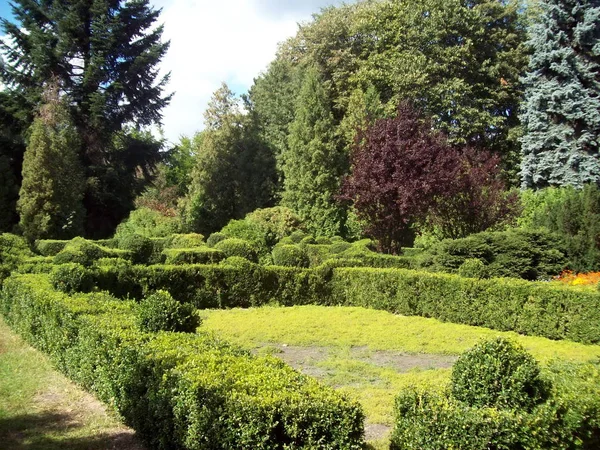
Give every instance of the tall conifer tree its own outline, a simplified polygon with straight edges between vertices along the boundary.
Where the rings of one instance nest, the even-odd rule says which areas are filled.
[[[305,222],[310,231],[319,235],[334,235],[344,232],[345,220],[344,209],[336,202],[335,197],[339,189],[341,176],[345,173],[347,164],[334,134],[334,124],[328,98],[317,69],[313,67],[307,70],[297,102],[295,118],[290,127],[289,148],[284,155],[284,190],[281,202],[296,212]]]
[[[539,3],[540,11],[539,21],[531,27],[529,44],[533,50],[528,73],[524,80],[526,88],[521,117],[525,133],[522,139],[522,154],[521,176],[523,187],[536,188],[567,185],[579,187],[588,182],[600,183],[600,0],[544,0]]]
[[[0,42],[4,63],[0,68],[0,80],[24,110],[37,110],[41,102],[42,87],[50,78],[57,81],[59,89],[70,97],[69,108],[72,120],[81,139],[78,152],[86,169],[87,186],[85,202],[88,215],[87,233],[98,237],[110,234],[132,205],[136,186],[116,182],[131,177],[156,162],[160,145],[148,144],[123,130],[127,127],[140,127],[160,122],[162,108],[168,104],[170,97],[163,92],[169,76],[160,77],[158,64],[168,49],[168,43],[161,43],[162,26],[155,26],[160,10],[152,9],[149,0],[14,0],[13,13],[16,23],[2,19],[1,24],[7,38]],[[114,136],[128,134],[129,147],[124,148],[114,145],[125,141]]]
[[[56,239],[68,239],[82,233],[84,212],[82,203],[84,191],[84,182],[83,169],[79,160],[78,151],[79,141],[76,129],[71,123],[65,102],[59,98],[57,86],[51,86],[46,93],[46,101],[32,125],[29,143],[25,152],[23,167],[23,178],[17,207],[20,214],[20,226],[25,237],[30,240],[51,238]]]

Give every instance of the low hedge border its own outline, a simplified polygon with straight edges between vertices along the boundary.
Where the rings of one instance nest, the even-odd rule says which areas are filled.
[[[158,289],[168,290],[176,300],[192,303],[199,308],[222,308],[256,306],[269,303],[277,303],[286,306],[308,304],[360,306],[402,314],[436,318],[443,321],[486,327],[498,330],[592,344],[600,342],[600,292],[583,292],[542,282],[530,282],[514,279],[484,279],[464,278],[459,276],[401,269],[345,268],[322,267],[313,269],[254,265],[251,269],[226,266],[204,265],[171,266],[155,265],[117,268],[103,268],[97,272],[97,286],[120,297],[138,297]]]
[[[45,275],[15,275],[5,281],[0,301],[0,310],[11,326],[33,345],[50,356],[58,368],[84,387],[95,392],[100,399],[112,405],[152,448],[159,449],[290,449],[363,449],[363,415],[358,404],[292,369],[274,357],[255,357],[208,334],[158,333],[143,333],[136,326],[136,303],[131,301],[119,301],[102,292],[70,296],[53,290]]]

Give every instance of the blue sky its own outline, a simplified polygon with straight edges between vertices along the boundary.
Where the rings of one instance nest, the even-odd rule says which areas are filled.
[[[5,18],[12,19],[11,7],[10,6],[8,1],[6,0],[0,0],[0,17]]]
[[[213,92],[225,81],[233,91],[239,94],[246,92],[254,80],[275,56],[278,43],[295,34],[300,23],[310,20],[313,13],[319,12],[322,7],[343,3],[339,0],[150,0],[154,7],[163,9],[159,21],[165,24],[163,39],[171,41],[170,48],[161,65],[163,73],[171,72],[171,82],[167,88],[168,92],[175,92],[172,102],[164,111],[163,128],[166,138],[172,142],[177,142],[182,135],[191,135],[203,128],[203,113]],[[11,10],[7,0],[0,0],[0,16],[7,18]]]

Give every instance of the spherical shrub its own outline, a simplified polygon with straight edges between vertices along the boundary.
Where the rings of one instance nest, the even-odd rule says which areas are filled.
[[[305,237],[300,241],[300,244],[305,245],[315,244],[316,242],[314,237],[310,235],[309,235]]]
[[[239,269],[243,269],[248,270],[256,268],[256,264],[243,257],[237,256],[230,256],[219,263],[220,265],[225,266],[233,267]]]
[[[224,234],[219,232],[214,232],[216,233],[213,233],[208,237],[206,242],[209,247],[213,247],[219,242],[224,240],[228,238],[229,237]]]
[[[540,368],[536,360],[521,346],[504,338],[497,338],[493,340],[481,342],[462,355],[455,364],[452,371],[451,386],[452,395],[457,399],[475,407],[492,407],[513,409],[520,408],[529,410],[534,406],[544,401],[548,397],[549,385],[540,377]]]
[[[172,298],[172,296],[166,291],[157,291],[140,302],[138,316],[138,322],[139,326],[142,331],[151,332],[167,331],[176,332],[186,332],[193,333],[200,324],[201,320],[193,306],[189,304],[182,304]]]
[[[250,243],[244,240],[240,239],[233,238],[229,238],[221,241],[216,244],[214,248],[221,251],[228,257],[233,256],[237,256],[245,258],[253,262],[257,262],[257,252]]]
[[[140,234],[128,234],[119,238],[119,248],[128,251],[130,254],[131,259],[134,264],[146,264],[151,260],[154,250],[154,246],[152,240],[149,238]]]
[[[484,262],[477,258],[468,258],[459,266],[458,270],[458,274],[463,277],[476,278],[481,279],[485,278],[489,278],[489,272]]]
[[[296,245],[278,245],[272,250],[273,264],[278,266],[299,267],[309,267],[309,259],[304,249]]]
[[[307,233],[301,230],[297,230],[292,233],[289,236],[293,243],[297,244],[301,242],[306,236],[307,238]]]
[[[188,233],[186,234],[175,234],[168,238],[167,247],[170,248],[193,248],[195,247],[204,246],[205,244],[203,235],[198,233]]]
[[[319,236],[315,238],[315,242],[316,244],[325,245],[330,245],[332,244],[332,240],[330,238],[323,236]]]
[[[50,280],[52,284],[56,289],[66,293],[81,292],[90,292],[94,287],[94,279],[93,272],[82,265],[77,263],[66,263],[54,267],[50,275]]]
[[[105,251],[103,251],[101,247],[94,243],[78,237],[71,240],[54,258],[54,264],[78,263],[87,267],[92,265],[97,260],[105,256]]]
[[[352,244],[342,241],[335,241],[330,247],[330,253],[333,254],[340,254],[349,249],[352,247]]]

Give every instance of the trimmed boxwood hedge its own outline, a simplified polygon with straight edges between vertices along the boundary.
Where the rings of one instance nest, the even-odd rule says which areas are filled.
[[[600,343],[600,292],[575,290],[568,286],[506,278],[486,279],[464,278],[457,275],[424,272],[402,269],[378,269],[362,267],[333,267],[326,265],[312,269],[254,265],[244,268],[227,265],[137,266],[116,268],[102,267],[96,271],[96,286],[102,290],[107,290],[118,296],[138,298],[157,289],[168,290],[177,301],[190,302],[199,308],[222,308],[255,306],[270,303],[277,303],[286,306],[308,304],[360,306],[387,311],[398,314],[431,317],[444,321],[491,328],[502,331],[514,331],[522,334],[587,343]]]
[[[185,248],[168,248],[162,251],[166,258],[166,264],[211,264],[209,263],[215,264],[221,261],[227,257],[225,253],[219,250],[206,246],[201,247]]]
[[[286,448],[363,449],[363,415],[359,405],[314,380],[295,371],[274,357],[255,357],[208,334],[156,333],[141,332],[136,326],[136,303],[129,301],[118,301],[104,293],[80,294],[73,297],[53,290],[46,276],[34,275],[17,275],[6,280],[0,299],[0,310],[11,326],[33,345],[50,356],[56,366],[85,388],[94,391],[101,400],[113,406],[153,449],[226,449],[239,448],[266,449]]]
[[[65,240],[37,240],[34,246],[36,251],[43,256],[54,256],[64,249],[69,241]]]
[[[332,271],[331,286],[332,298],[330,304],[337,305],[360,306],[389,311],[398,314],[431,317],[444,321],[491,328],[502,331],[514,331],[522,334],[542,336],[552,339],[565,339],[585,343],[600,343],[600,293],[592,291],[583,292],[564,286],[506,278],[484,279],[464,278],[457,275],[432,273],[400,269],[339,268]]]

